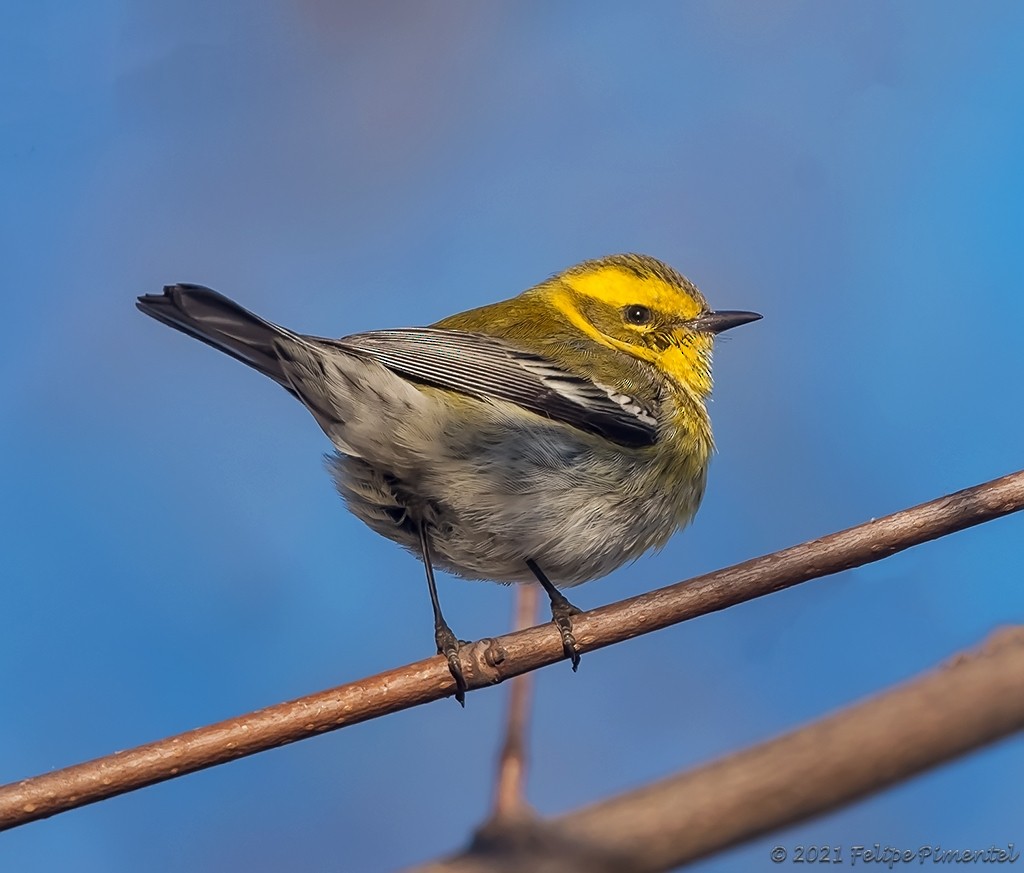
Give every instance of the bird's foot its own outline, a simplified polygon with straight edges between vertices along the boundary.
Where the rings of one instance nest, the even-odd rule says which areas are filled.
[[[582,610],[576,607],[559,593],[558,598],[552,597],[551,602],[552,620],[558,629],[560,634],[564,653],[570,659],[573,671],[577,671],[581,658],[580,649],[573,632],[572,617],[581,614]]]
[[[459,640],[447,625],[442,623],[435,627],[435,639],[438,653],[446,658],[450,672],[456,684],[455,698],[461,706],[465,707],[465,692],[469,689],[463,673],[459,656],[459,651],[462,645],[468,645],[466,641]]]

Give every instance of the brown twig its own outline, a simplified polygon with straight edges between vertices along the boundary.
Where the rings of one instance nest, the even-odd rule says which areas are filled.
[[[452,695],[456,689],[444,658],[436,656],[367,678],[122,752],[0,787],[0,829],[8,828],[224,762]],[[576,616],[573,621],[576,639],[584,653],[804,582],[874,561],[923,542],[1006,515],[1024,507],[1024,475],[1021,471],[882,518],[756,559]],[[564,659],[560,635],[553,625],[548,624],[493,639],[484,639],[460,651],[464,671],[470,689],[481,688]]]
[[[510,684],[505,737],[499,757],[493,807],[490,820],[483,826],[484,830],[500,827],[509,822],[531,817],[531,811],[525,799],[525,780],[527,765],[527,738],[532,682],[532,675],[527,673],[514,677]],[[514,629],[522,630],[530,627],[536,622],[539,586],[523,584],[517,587]]]
[[[720,760],[551,820],[535,822],[529,835],[525,826],[503,845],[474,848],[454,858],[416,868],[415,873],[509,873],[528,869],[532,873],[654,873],[667,870],[759,835],[817,815],[856,800],[1024,728],[1024,627],[1013,627],[994,634],[979,651],[962,654],[921,677],[792,732]],[[793,859],[766,853],[765,862]],[[847,865],[853,861],[851,847],[845,847]]]

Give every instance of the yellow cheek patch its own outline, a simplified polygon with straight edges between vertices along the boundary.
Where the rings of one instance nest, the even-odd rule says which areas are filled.
[[[633,304],[640,304],[677,317],[681,320],[695,319],[703,310],[703,302],[681,288],[653,275],[643,277],[617,267],[601,267],[585,273],[563,277],[566,282],[578,293],[595,299],[608,306],[620,308]]]
[[[686,331],[676,338],[673,344],[660,351],[648,346],[624,342],[602,333],[581,314],[571,291],[558,289],[552,296],[552,301],[574,327],[596,342],[652,364],[664,375],[672,381],[700,397],[706,396],[711,390],[710,357],[713,343],[712,336],[705,334],[696,334]]]
[[[661,353],[657,362],[660,369],[677,383],[688,386],[693,392],[702,397],[710,393],[712,386],[710,359],[712,341],[710,337],[697,335],[681,345],[672,346]]]
[[[582,315],[573,296],[572,292],[562,288],[558,288],[552,293],[551,300],[573,326],[596,342],[625,353],[653,362],[657,356],[653,351],[643,347],[621,341],[608,336],[601,332]]]
[[[708,310],[701,294],[680,276],[675,283],[652,272],[641,275],[617,265],[596,264],[578,272],[568,271],[558,277],[558,282],[549,287],[550,300],[572,325],[595,342],[653,364],[665,377],[692,395],[703,397],[711,391],[710,362],[713,340],[710,334],[696,333],[681,327],[673,333],[671,345],[641,341],[642,328],[638,328],[637,341],[626,341],[604,333],[582,313],[579,303],[581,297],[588,297],[609,310],[618,311],[635,304],[649,307],[662,315],[681,322],[690,321]]]

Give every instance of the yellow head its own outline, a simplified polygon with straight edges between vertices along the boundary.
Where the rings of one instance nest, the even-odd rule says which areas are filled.
[[[538,287],[577,328],[599,343],[650,363],[686,392],[698,398],[705,398],[712,389],[711,354],[715,334],[762,317],[754,312],[713,312],[696,286],[669,266],[652,257],[634,254],[620,254],[584,262],[565,271]]]

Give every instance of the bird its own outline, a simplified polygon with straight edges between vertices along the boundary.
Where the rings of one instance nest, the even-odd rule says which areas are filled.
[[[575,671],[581,658],[571,619],[580,612],[560,590],[599,578],[648,551],[659,549],[695,516],[704,494],[714,444],[707,403],[712,387],[712,350],[717,334],[763,317],[752,311],[712,310],[698,287],[670,266],[652,256],[628,253],[587,260],[554,275],[514,297],[449,316],[429,326],[367,331],[335,339],[298,333],[258,317],[224,295],[200,285],[174,284],[136,299],[140,311],[235,358],[278,383],[305,406],[334,446],[326,465],[350,511],[372,529],[422,559],[433,611],[435,644],[453,676],[455,698],[463,705],[467,685],[458,655],[462,645],[443,617],[433,571],[436,567],[460,577],[507,583],[539,583],[547,593],[565,654]]]

